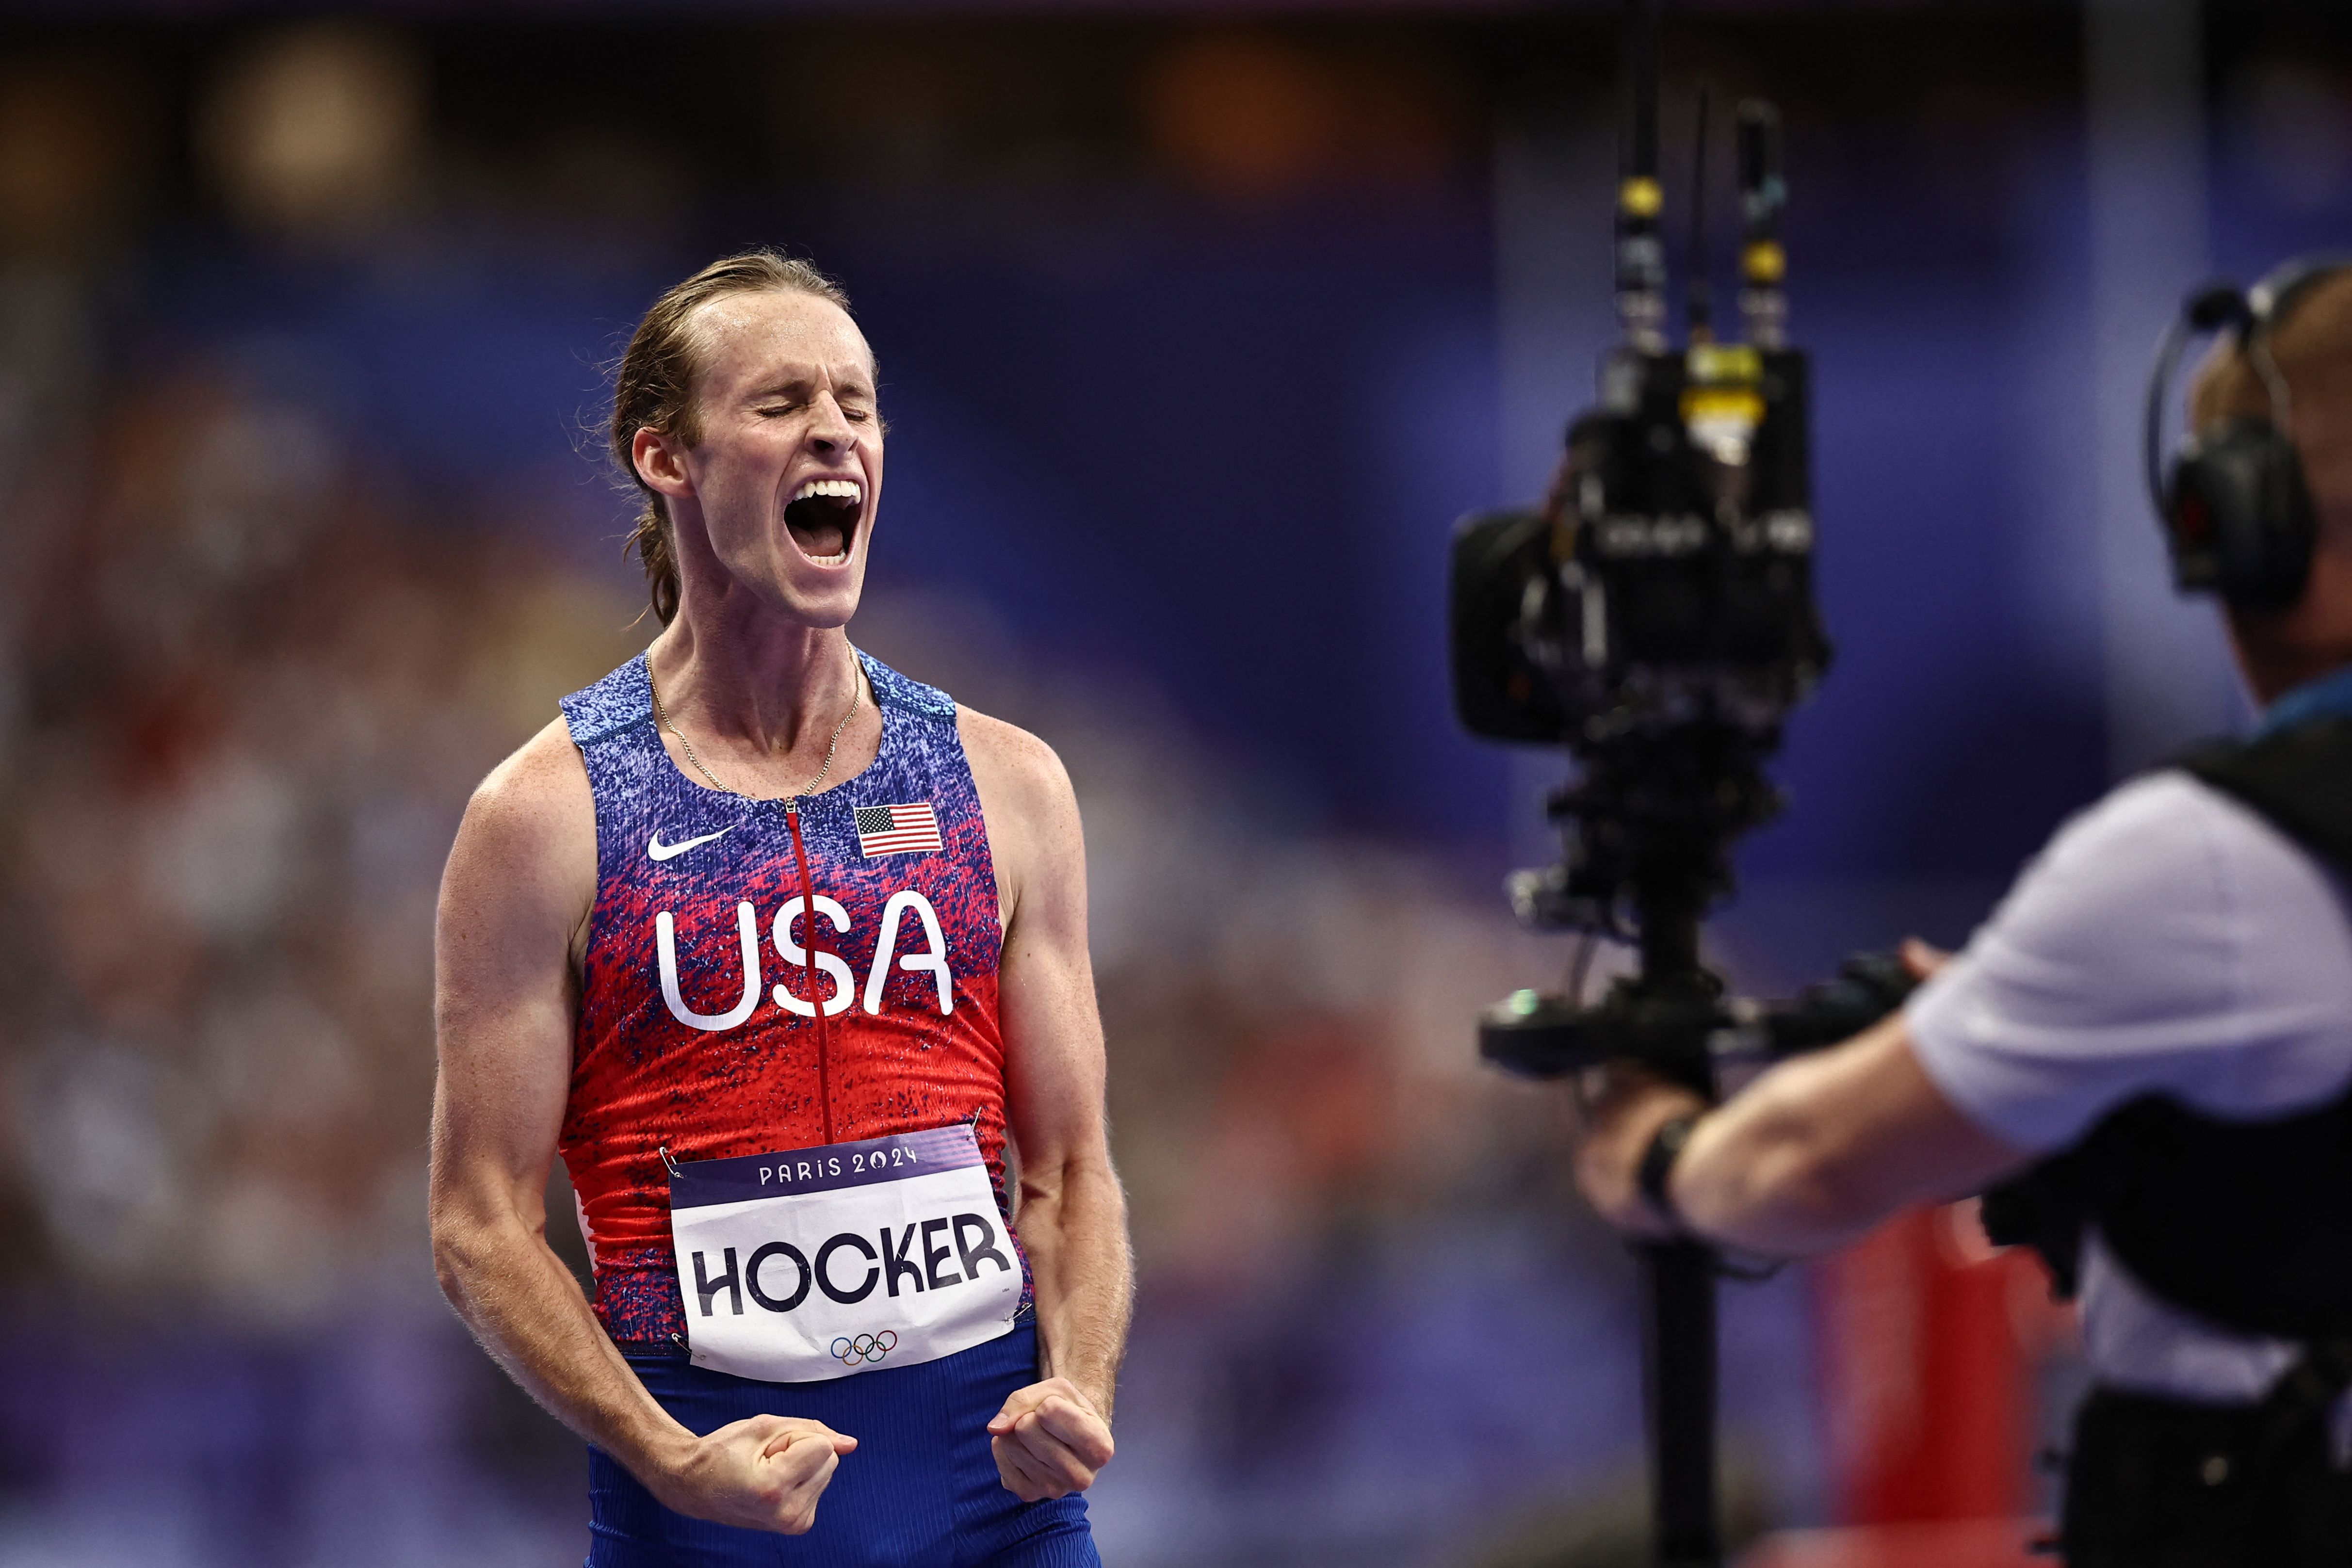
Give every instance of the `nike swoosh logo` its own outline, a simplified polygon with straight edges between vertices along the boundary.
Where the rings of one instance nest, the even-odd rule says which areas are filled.
[[[714,832],[670,844],[663,843],[657,831],[649,838],[646,853],[655,862],[662,862],[714,840],[731,831],[731,826]]]

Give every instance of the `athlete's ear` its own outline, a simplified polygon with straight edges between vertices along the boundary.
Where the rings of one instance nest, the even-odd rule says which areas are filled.
[[[694,495],[693,486],[683,462],[684,447],[675,439],[649,427],[639,427],[631,443],[632,464],[643,483],[661,495],[675,498],[688,498]]]

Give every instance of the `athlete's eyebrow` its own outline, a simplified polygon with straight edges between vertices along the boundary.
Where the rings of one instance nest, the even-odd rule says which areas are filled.
[[[820,378],[803,372],[790,372],[756,387],[751,395],[753,402],[780,397],[803,397],[808,395],[818,383]],[[835,396],[873,402],[877,395],[874,387],[862,377],[839,379],[835,382]]]
[[[773,398],[804,396],[812,388],[816,378],[803,372],[791,372],[758,384],[751,394],[754,402]]]

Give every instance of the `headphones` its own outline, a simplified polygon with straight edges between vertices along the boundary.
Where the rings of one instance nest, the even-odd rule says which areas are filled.
[[[2299,599],[2307,580],[2316,535],[2315,518],[2298,454],[2292,442],[2290,392],[2270,351],[2270,340],[2295,304],[2316,283],[2352,267],[2352,262],[2305,257],[2287,261],[2245,292],[2224,283],[2193,292],[2166,335],[2151,378],[2147,404],[2144,455],[2150,494],[2164,531],[2178,590],[2216,592],[2233,608],[2258,612],[2284,610]],[[2162,424],[2178,363],[2193,338],[2229,329],[2266,392],[2268,416],[2236,419],[2187,441],[2167,464]]]

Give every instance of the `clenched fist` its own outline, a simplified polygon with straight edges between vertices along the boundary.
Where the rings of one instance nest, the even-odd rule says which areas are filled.
[[[803,1534],[814,1525],[818,1500],[844,1456],[854,1450],[857,1441],[813,1420],[762,1415],[728,1424],[694,1441],[651,1488],[665,1505],[678,1512],[724,1524],[790,1534]]]
[[[1096,1403],[1068,1379],[1056,1376],[1015,1391],[987,1426],[1003,1485],[1025,1502],[1056,1499],[1086,1490],[1115,1451],[1109,1427]]]

